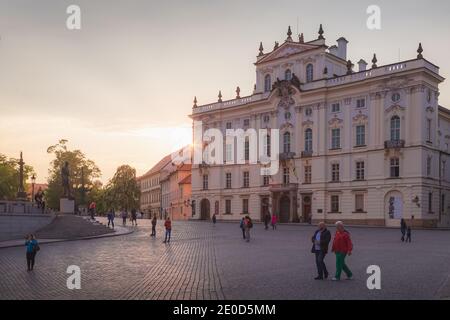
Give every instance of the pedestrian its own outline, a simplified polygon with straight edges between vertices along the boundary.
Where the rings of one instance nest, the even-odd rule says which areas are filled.
[[[114,229],[114,223],[115,213],[113,209],[109,209],[111,210],[109,211],[107,216],[108,218],[108,226],[109,228],[111,224],[113,229]]]
[[[407,229],[407,225],[404,219],[402,217],[401,222],[401,227],[400,225],[401,235],[402,233],[401,241],[404,242],[405,240],[405,236]]]
[[[34,267],[35,263],[35,258],[36,254],[40,249],[39,245],[33,234],[28,234],[30,235],[27,235],[25,244],[26,248],[26,252],[27,268],[28,271],[32,271]]]
[[[133,208],[131,211],[131,221],[133,226],[137,226],[137,210]]]
[[[167,218],[164,225],[166,230],[165,237],[165,239],[163,243],[170,243],[171,233],[171,228],[172,230],[170,217],[167,217]]]
[[[268,230],[269,226],[269,224],[271,220],[270,214],[267,212],[264,217],[265,230]]]
[[[217,220],[216,215],[217,214],[213,214],[212,219],[213,225],[215,225]]]
[[[46,204],[44,200],[41,200],[41,204],[42,214],[46,213],[45,212]]]
[[[156,237],[156,230],[157,220],[156,213],[153,217],[152,222],[151,220],[152,227],[152,231],[151,235],[152,237]]]
[[[312,238],[313,247],[312,245],[312,251],[315,255],[316,264],[318,273],[318,275],[314,280],[320,280],[327,279],[329,274],[325,264],[324,259],[328,251],[329,244],[331,240],[331,234],[323,221],[318,224],[318,228],[315,232]]]
[[[273,230],[276,230],[277,219],[277,215],[275,214],[272,215],[272,220],[271,222]]]
[[[407,225],[406,238],[406,242],[412,243],[411,242],[411,237],[412,229],[414,222],[414,216],[411,216],[411,220],[409,224]]]
[[[127,211],[124,208],[121,213],[122,220],[123,222],[123,226],[126,226],[126,222],[128,215]]]
[[[244,241],[246,239],[245,230],[245,217],[243,217],[240,222],[240,227],[242,231]]]
[[[250,230],[253,226],[253,224],[251,218],[247,215],[245,218],[244,222],[245,236],[246,241],[249,242],[250,240]]]
[[[89,206],[89,211],[91,219],[91,220],[95,220],[95,215],[96,203],[93,201],[92,201]]]
[[[349,232],[344,228],[344,224],[340,221],[336,222],[336,228],[337,228],[333,242],[332,248],[332,252],[334,252],[336,256],[336,272],[335,277],[331,280],[335,281],[339,281],[341,276],[342,270],[346,273],[348,280],[352,279],[353,275],[351,271],[346,264],[345,261],[346,256],[350,256],[352,253],[353,245],[350,236]]]

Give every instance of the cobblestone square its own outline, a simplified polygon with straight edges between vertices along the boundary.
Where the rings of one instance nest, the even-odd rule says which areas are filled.
[[[314,281],[316,275],[314,257],[310,252],[311,246],[310,239],[315,226],[280,225],[276,231],[265,231],[261,224],[254,224],[251,243],[244,242],[238,223],[219,223],[215,225],[207,222],[174,222],[171,244],[162,244],[163,229],[159,221],[157,239],[150,239],[150,221],[139,219],[139,225],[132,234],[101,239],[43,244],[37,256],[35,270],[31,272],[26,272],[25,247],[0,249],[0,299],[192,299],[196,300],[249,299],[273,299],[280,300],[305,299],[450,299],[450,231],[414,230],[412,244],[401,243],[399,230],[380,228],[349,228],[354,244],[354,253],[347,261],[354,274],[354,281]],[[78,265],[81,269],[81,290],[69,290],[65,283],[69,276],[66,272],[68,265]],[[368,276],[366,270],[369,265],[378,265],[381,269],[381,290],[368,290],[366,284]],[[330,273],[334,272],[334,255],[328,254],[325,260]]]

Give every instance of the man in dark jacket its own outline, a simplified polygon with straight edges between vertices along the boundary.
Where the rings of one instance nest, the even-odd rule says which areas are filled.
[[[328,278],[328,272],[325,264],[324,259],[328,251],[329,244],[331,240],[331,233],[326,227],[325,223],[320,222],[317,229],[312,238],[312,243],[313,243],[311,252],[315,254],[318,273],[318,275],[314,280],[322,280]]]

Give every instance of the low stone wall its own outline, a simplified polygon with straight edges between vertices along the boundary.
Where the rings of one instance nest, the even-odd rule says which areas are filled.
[[[10,240],[15,239],[20,239],[24,238],[26,234],[32,233],[45,226],[51,223],[55,217],[54,215],[44,214],[19,214],[15,213],[13,214],[0,214],[0,241]]]

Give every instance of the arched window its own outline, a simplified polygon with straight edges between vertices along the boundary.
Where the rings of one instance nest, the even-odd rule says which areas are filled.
[[[396,141],[400,140],[400,117],[396,115],[392,117],[390,122],[391,134],[391,141]]]
[[[313,140],[312,130],[313,129],[309,128],[305,130],[305,137],[304,135],[305,143],[305,147],[304,145],[305,152],[312,152],[312,138]]]
[[[289,132],[285,132],[283,136],[283,149],[284,153],[290,153],[291,148],[290,147],[291,141],[291,136]]]
[[[285,72],[285,80],[290,81],[292,78],[292,73],[290,69],[287,69]]]
[[[308,64],[306,68],[306,82],[312,82],[313,80],[313,66],[312,64]]]
[[[270,92],[271,90],[272,83],[271,82],[271,77],[270,75],[266,75],[265,77],[264,84],[264,92]]]

